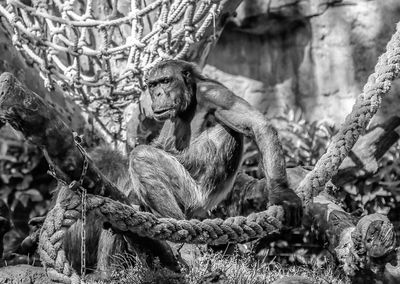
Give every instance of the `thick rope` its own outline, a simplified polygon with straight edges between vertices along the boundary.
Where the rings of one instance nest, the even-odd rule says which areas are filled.
[[[76,220],[80,218],[80,214],[79,210],[73,210],[70,208],[81,208],[80,200],[76,199],[70,204],[68,209],[58,201],[54,208],[50,210],[42,227],[39,239],[39,250],[40,258],[48,276],[51,280],[57,283],[71,283],[76,284],[80,283],[80,277],[74,270],[66,259],[65,251],[63,249],[64,236],[68,228],[76,222]],[[66,190],[60,190],[58,200],[62,199],[66,196],[67,192]]]
[[[139,235],[161,240],[183,243],[206,244],[222,244],[230,242],[247,242],[253,239],[260,238],[274,232],[278,232],[282,226],[281,221],[283,217],[283,209],[278,206],[272,206],[264,212],[251,214],[247,217],[232,217],[225,220],[220,219],[194,220],[179,220],[167,218],[158,218],[150,213],[138,211],[131,207],[108,198],[91,195],[87,195],[87,209],[93,212],[97,216],[109,222],[116,229],[123,231],[131,231]],[[66,186],[61,186],[56,205],[48,214],[43,226],[39,241],[39,251],[42,262],[50,279],[59,283],[79,283],[80,279],[78,274],[72,269],[67,260],[63,248],[64,235],[68,228],[81,217],[81,198]]]
[[[332,177],[337,174],[340,165],[362,133],[364,132],[367,125],[380,106],[382,96],[389,92],[392,82],[400,74],[400,22],[396,27],[396,31],[387,45],[387,51],[381,55],[375,68],[375,72],[369,76],[368,80],[363,90],[363,93],[359,95],[351,113],[347,116],[343,125],[338,133],[334,137],[325,154],[320,158],[315,167],[303,180],[296,191],[297,191],[305,204],[312,202],[312,198],[318,194]]]
[[[271,233],[279,231],[282,226],[279,220],[283,220],[283,211],[281,207],[277,206],[271,206],[266,211],[252,214],[246,217],[241,216],[233,217],[224,220],[220,219],[208,219],[201,221],[196,219],[188,220],[180,220],[168,218],[157,218],[152,213],[137,211],[131,207],[115,201],[111,199],[91,195],[88,199],[88,207],[101,217],[103,217],[110,222],[116,228],[123,231],[131,231],[143,236],[161,240],[166,240],[179,243],[210,244],[214,245],[232,242],[236,243],[247,242],[253,239],[263,237]]]

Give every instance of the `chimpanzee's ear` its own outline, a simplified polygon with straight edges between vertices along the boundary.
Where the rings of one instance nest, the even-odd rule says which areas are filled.
[[[188,69],[182,71],[182,76],[186,84],[186,85],[192,83],[193,77],[192,79],[192,74],[191,70],[186,70]]]

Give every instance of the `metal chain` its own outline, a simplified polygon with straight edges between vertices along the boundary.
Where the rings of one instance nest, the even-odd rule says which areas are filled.
[[[82,208],[81,217],[82,221],[81,230],[81,278],[84,282],[86,271],[86,223],[87,201],[87,191],[85,187],[83,187],[83,182],[86,175],[89,163],[87,157],[86,152],[82,146],[82,137],[75,132],[74,133],[74,140],[76,145],[78,149],[81,153],[84,160],[83,163],[83,167],[82,172],[80,178],[78,182],[75,186],[79,186],[81,194],[81,202]]]
[[[81,279],[84,280],[86,272],[86,223],[87,201],[87,191],[85,187],[83,187],[83,182],[86,175],[88,169],[89,163],[85,149],[81,145],[82,141],[82,137],[75,132],[73,133],[74,141],[78,149],[81,153],[83,158],[83,166],[81,174],[79,181],[72,181],[68,186],[72,191],[76,192],[80,192],[81,196],[82,211],[81,216],[82,221],[81,232]],[[52,176],[59,182],[67,186],[67,182],[58,176],[55,168],[54,164],[51,159],[48,155],[46,151],[43,151],[45,157],[48,163],[49,167],[48,174]]]

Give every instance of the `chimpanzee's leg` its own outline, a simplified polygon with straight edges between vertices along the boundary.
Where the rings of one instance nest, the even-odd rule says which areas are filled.
[[[160,149],[146,145],[140,145],[132,150],[129,160],[129,173],[131,178],[132,186],[141,204],[148,210],[157,216],[162,217],[168,217],[180,219],[185,219],[186,213],[199,206],[199,200],[201,200],[201,193],[195,181],[184,167],[175,157]]]

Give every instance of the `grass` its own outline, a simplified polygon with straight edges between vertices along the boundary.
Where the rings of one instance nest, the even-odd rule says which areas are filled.
[[[250,256],[245,257],[236,255],[230,256],[224,256],[220,253],[205,252],[198,257],[193,258],[188,268],[184,270],[181,274],[174,273],[169,270],[157,265],[155,269],[151,269],[137,259],[131,260],[121,257],[118,265],[108,281],[92,282],[90,283],[113,284],[134,284],[159,283],[172,284],[185,283],[189,284],[206,283],[222,283],[226,284],[235,283],[252,284],[269,283],[286,276],[297,276],[308,277],[316,283],[346,284],[351,282],[340,272],[331,266],[327,266],[320,268],[309,266],[290,265],[284,266],[275,261],[267,262],[256,261]]]

